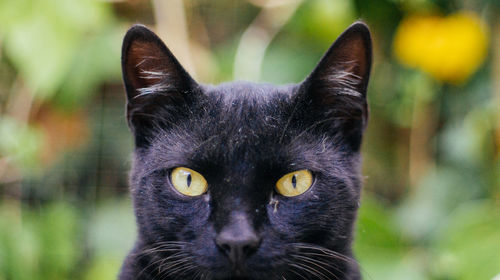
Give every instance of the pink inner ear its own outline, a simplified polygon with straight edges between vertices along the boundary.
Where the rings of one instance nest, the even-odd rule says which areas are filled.
[[[126,65],[128,78],[134,89],[146,88],[152,86],[161,82],[169,72],[170,68],[167,57],[161,47],[153,43],[151,43],[137,40],[132,43],[128,51]]]
[[[366,44],[361,36],[353,36],[345,41],[339,46],[337,47],[335,51],[330,58],[329,65],[343,70],[351,73],[361,78],[365,78],[367,74],[369,62],[370,59],[368,55],[367,48]]]
[[[367,52],[367,47],[365,43],[361,37],[357,37],[350,43],[350,47],[352,50],[351,55],[352,55],[356,62],[356,67],[359,69],[353,69],[352,71],[356,74],[363,77],[367,74],[368,70],[368,65],[370,59]]]
[[[356,25],[343,33],[335,42],[325,55],[312,74],[313,94],[320,103],[325,104],[332,104],[338,102],[338,95],[360,97],[364,97],[366,93],[366,86],[368,81],[371,62],[371,46],[369,34],[354,29]]]

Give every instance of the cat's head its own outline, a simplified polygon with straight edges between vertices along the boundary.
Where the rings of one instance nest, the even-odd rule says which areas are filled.
[[[367,26],[358,22],[349,27],[333,44],[310,75],[300,84],[281,86],[243,82],[234,82],[213,86],[196,83],[158,37],[144,26],[138,25],[131,28],[124,39],[122,58],[123,77],[127,94],[127,119],[135,139],[136,146],[131,181],[131,187],[139,231],[139,243],[164,266],[158,270],[165,276],[178,276],[183,279],[196,274],[215,278],[236,277],[258,279],[268,279],[280,276],[294,278],[296,274],[331,278],[350,265],[350,242],[360,194],[360,146],[368,115],[366,93],[371,65],[371,40]]]

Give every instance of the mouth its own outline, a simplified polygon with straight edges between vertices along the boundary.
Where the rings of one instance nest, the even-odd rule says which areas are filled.
[[[214,279],[223,280],[251,280],[256,278],[252,277],[251,277],[249,273],[244,269],[240,267],[236,267],[238,268],[233,268],[231,271],[224,275],[213,275],[215,276]]]

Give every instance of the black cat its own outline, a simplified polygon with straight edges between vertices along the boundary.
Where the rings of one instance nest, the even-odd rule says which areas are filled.
[[[131,188],[138,228],[138,236],[134,247],[123,264],[119,279],[361,279],[359,268],[351,252],[352,233],[360,198],[360,147],[368,116],[366,93],[371,65],[371,42],[369,30],[365,24],[358,22],[349,27],[333,44],[311,74],[300,84],[281,86],[243,82],[226,83],[215,86],[198,84],[193,80],[159,38],[144,26],[136,25],[129,30],[124,39],[122,53],[123,78],[127,94],[127,120],[135,138],[136,145],[131,176]]]

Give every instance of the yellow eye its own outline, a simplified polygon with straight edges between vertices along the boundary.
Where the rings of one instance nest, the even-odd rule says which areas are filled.
[[[203,176],[199,173],[191,169],[183,167],[178,167],[173,170],[171,174],[171,181],[176,190],[185,195],[190,196],[198,196],[204,194],[207,190],[207,182]]]
[[[280,178],[276,184],[276,188],[278,193],[284,196],[291,197],[299,195],[303,193],[308,190],[311,186],[313,182],[313,178],[312,173],[308,170],[298,170],[300,171],[295,171],[287,174]]]

